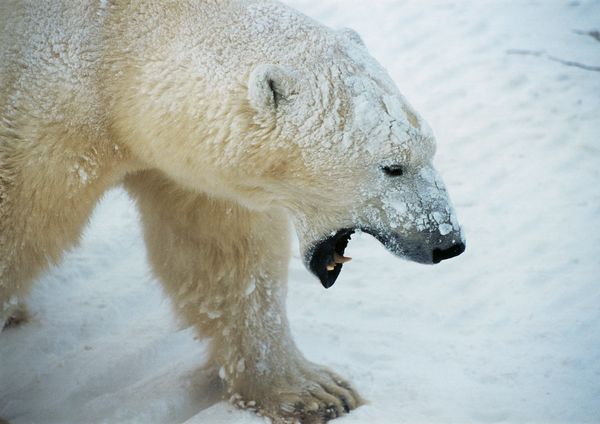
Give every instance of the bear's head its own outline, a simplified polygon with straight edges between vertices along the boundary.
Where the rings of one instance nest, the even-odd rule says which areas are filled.
[[[258,144],[264,143],[265,134],[269,134],[268,153],[255,167],[262,170],[261,190],[269,193],[274,202],[289,210],[297,230],[305,263],[326,288],[334,284],[346,259],[343,255],[351,234],[358,230],[374,235],[393,254],[421,263],[433,264],[460,254],[465,250],[465,242],[445,186],[432,164],[435,147],[434,137],[428,126],[406,101],[382,67],[369,55],[359,37],[351,31],[337,32],[334,40],[304,63],[267,64],[256,66],[250,74],[248,85],[248,99],[253,115]]]

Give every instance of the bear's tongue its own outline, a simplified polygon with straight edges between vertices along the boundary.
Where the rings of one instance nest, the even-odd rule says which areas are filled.
[[[326,268],[327,268],[327,271],[333,271],[335,268],[336,264],[343,264],[351,261],[352,259],[353,258],[342,256],[344,255],[340,255],[336,252],[334,252],[333,257],[333,261],[328,264]]]

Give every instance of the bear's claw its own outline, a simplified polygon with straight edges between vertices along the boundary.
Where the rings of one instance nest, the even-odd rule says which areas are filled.
[[[0,332],[11,328],[17,327],[23,324],[28,322],[29,318],[29,314],[27,309],[24,304],[18,304],[8,315],[3,323],[0,316]]]

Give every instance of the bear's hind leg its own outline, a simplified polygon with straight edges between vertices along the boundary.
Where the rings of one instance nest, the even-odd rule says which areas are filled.
[[[297,348],[291,336],[285,312],[286,281],[289,257],[289,230],[287,218],[282,211],[254,212],[232,203],[185,191],[158,173],[148,171],[127,177],[126,185],[137,201],[141,211],[150,259],[154,269],[172,300],[175,310],[187,324],[194,325],[200,334],[212,338],[212,359],[226,388],[228,399],[236,405],[269,417],[276,423],[323,423],[356,407],[361,403],[360,397],[349,384],[329,370],[306,360]]]

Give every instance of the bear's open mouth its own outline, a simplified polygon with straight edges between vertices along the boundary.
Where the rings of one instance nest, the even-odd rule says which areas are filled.
[[[350,261],[352,259],[344,256],[344,252],[352,235],[356,230],[347,228],[339,230],[333,235],[318,242],[308,254],[310,270],[318,277],[325,288],[331,287],[335,282],[341,271],[343,264]]]

